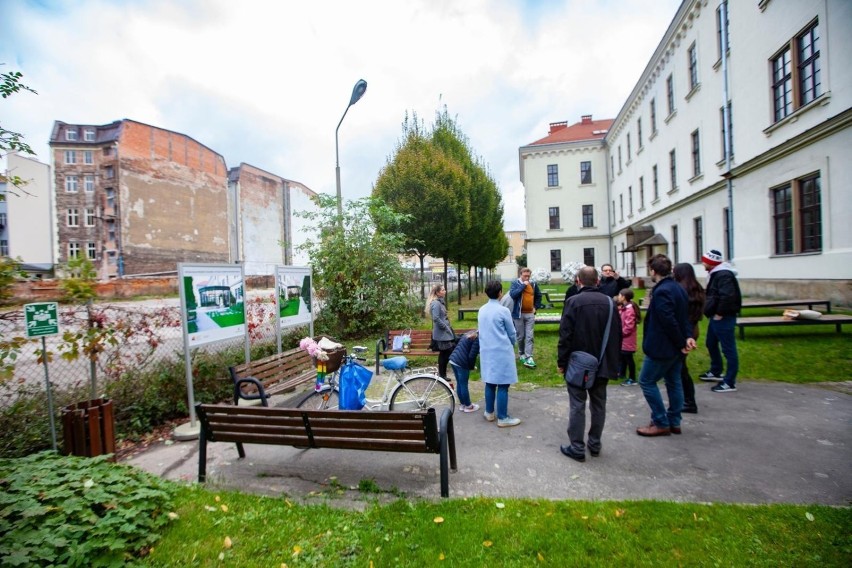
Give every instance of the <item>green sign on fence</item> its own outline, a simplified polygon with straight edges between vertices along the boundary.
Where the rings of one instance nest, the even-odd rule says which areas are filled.
[[[55,335],[59,333],[58,306],[56,302],[44,302],[24,305],[27,337],[40,337],[50,335]]]

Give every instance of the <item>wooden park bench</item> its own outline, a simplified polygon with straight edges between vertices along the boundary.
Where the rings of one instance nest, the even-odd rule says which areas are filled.
[[[267,406],[267,399],[273,395],[291,392],[301,385],[316,380],[316,368],[309,354],[304,349],[295,348],[284,352],[241,364],[229,367],[230,376],[233,382],[234,393],[233,398],[235,405],[259,405]]]
[[[745,327],[782,326],[823,325],[835,325],[837,333],[841,333],[841,328],[842,324],[852,324],[852,316],[847,315],[829,314],[824,314],[820,318],[812,319],[788,319],[781,316],[770,316],[738,317],[736,325],[739,327],[740,339],[745,339]]]
[[[457,471],[457,465],[452,412],[446,408],[438,421],[435,409],[431,408],[424,412],[406,412],[396,411],[374,412],[329,411],[287,408],[251,407],[224,405],[197,404],[195,408],[200,422],[198,482],[203,483],[206,479],[207,443],[212,442],[231,442],[236,444],[240,459],[245,457],[243,443],[291,446],[299,448],[323,448],[440,454],[441,497],[449,497],[449,470]]]
[[[388,330],[385,335],[376,342],[375,359],[375,371],[378,375],[380,371],[380,357],[385,359],[392,357],[403,355],[407,357],[437,357],[439,352],[430,350],[429,346],[431,342],[431,329],[427,330],[418,329],[416,330]],[[395,351],[392,349],[394,337],[410,332],[411,341],[409,347],[409,351],[405,352],[401,351]],[[455,330],[457,335],[467,333],[470,329]]]

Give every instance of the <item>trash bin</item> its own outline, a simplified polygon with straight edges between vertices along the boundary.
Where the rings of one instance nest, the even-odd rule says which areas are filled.
[[[100,398],[76,403],[62,408],[61,414],[63,427],[63,454],[92,457],[104,454],[115,454],[115,439],[113,403],[110,399]]]

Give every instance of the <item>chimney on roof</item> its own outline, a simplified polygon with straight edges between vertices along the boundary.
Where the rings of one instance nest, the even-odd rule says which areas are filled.
[[[548,135],[551,135],[563,129],[567,128],[567,120],[562,122],[550,123],[550,129]]]
[[[582,115],[581,120],[581,124],[591,124],[592,122],[592,115]]]

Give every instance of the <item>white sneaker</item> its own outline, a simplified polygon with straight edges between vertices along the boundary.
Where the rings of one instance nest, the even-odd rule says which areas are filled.
[[[486,421],[492,422],[496,420],[496,414],[492,412],[493,413],[484,412],[483,416]]]
[[[472,404],[468,406],[462,405],[460,405],[460,408],[463,413],[472,413],[478,411],[480,407],[476,404]]]
[[[512,417],[508,417],[504,419],[498,419],[498,427],[502,428],[507,427],[512,427],[520,424],[522,419]]]
[[[708,371],[699,375],[699,380],[707,382],[720,382],[724,381],[724,378],[719,376],[714,375],[713,373]]]

